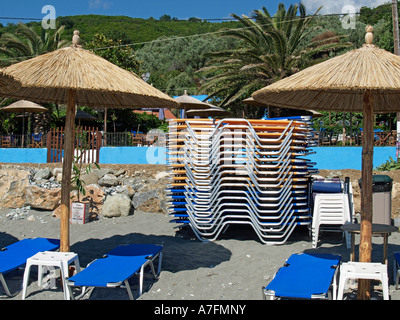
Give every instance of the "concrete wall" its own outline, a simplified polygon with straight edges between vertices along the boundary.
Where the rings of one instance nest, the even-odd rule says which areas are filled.
[[[160,147],[102,147],[100,150],[100,163],[111,164],[115,163],[122,164],[166,164],[166,148]]]
[[[104,147],[100,149],[100,163],[109,164],[117,163],[118,164],[166,164],[165,148],[159,147]],[[362,147],[315,147],[316,154],[309,155],[305,157],[316,163],[315,168],[336,170],[341,169],[354,169],[361,170]],[[22,149],[20,148],[0,148],[0,162],[15,163],[46,163],[47,159],[47,149],[43,148]],[[374,168],[387,161],[391,157],[396,160],[396,147],[374,147]]]
[[[47,148],[0,148],[0,162],[11,163],[47,163]]]
[[[312,149],[317,153],[305,157],[313,162],[316,162],[316,168],[321,169],[328,169],[332,170],[343,169],[354,169],[361,170],[362,166],[362,147],[316,147]],[[373,166],[375,168],[388,160],[390,156],[396,161],[396,147],[374,147]]]

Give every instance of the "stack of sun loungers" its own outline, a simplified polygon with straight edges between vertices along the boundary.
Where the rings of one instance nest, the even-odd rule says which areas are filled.
[[[167,154],[168,163],[171,169],[172,183],[167,189],[169,196],[169,211],[179,228],[188,224],[200,240],[214,240],[229,226],[234,224],[251,225],[263,243],[284,243],[297,225],[309,225],[311,220],[309,204],[310,194],[310,173],[314,172],[313,163],[303,157],[310,153],[309,149],[314,143],[308,117],[283,120],[256,120],[234,119],[211,120],[207,119],[176,119],[169,123]]]

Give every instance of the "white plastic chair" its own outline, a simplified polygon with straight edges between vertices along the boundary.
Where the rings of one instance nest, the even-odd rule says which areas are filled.
[[[358,262],[347,262],[340,265],[340,274],[338,290],[337,299],[342,300],[347,280],[352,279],[364,279],[377,280],[381,282],[382,286],[383,296],[384,300],[389,300],[389,291],[388,280],[387,265],[380,263]]]
[[[314,204],[314,208],[312,222],[312,247],[316,249],[318,241],[320,228],[321,225],[341,225],[351,223],[351,217],[349,203],[349,195],[344,193],[335,193],[329,194],[325,193],[321,194],[315,194]],[[350,235],[346,230],[345,232],[346,244],[347,248],[350,248],[351,238],[350,240]]]

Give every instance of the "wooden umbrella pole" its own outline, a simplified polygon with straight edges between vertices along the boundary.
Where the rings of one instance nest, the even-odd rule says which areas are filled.
[[[359,256],[359,262],[371,262],[372,242],[372,212],[373,180],[373,151],[374,141],[373,118],[374,120],[373,96],[371,91],[367,90],[364,95],[363,122],[363,130],[362,167],[361,201],[361,218]],[[357,298],[361,300],[368,300],[370,297],[370,280],[359,279]]]
[[[61,201],[61,210],[60,233],[60,252],[69,252],[70,250],[69,227],[70,221],[70,201],[71,179],[71,172],[74,150],[74,135],[75,127],[74,129],[76,102],[76,91],[71,89],[68,91],[67,110],[66,115],[64,148],[63,165],[62,178]]]

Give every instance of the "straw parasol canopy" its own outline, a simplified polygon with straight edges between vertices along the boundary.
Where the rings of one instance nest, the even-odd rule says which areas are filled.
[[[178,108],[187,110],[200,109],[208,109],[209,105],[208,104],[188,95],[186,90],[185,89],[184,94],[184,95],[174,98],[175,101],[179,103],[179,104]]]
[[[14,77],[7,75],[3,73],[2,69],[0,69],[0,93],[11,93],[9,92],[15,91],[19,89],[21,85],[19,81],[15,80]]]
[[[364,96],[366,91],[372,91],[374,98],[374,113],[390,113],[400,111],[400,57],[368,43],[364,46],[310,67],[255,92],[252,96],[256,101],[280,107],[332,111],[363,112]]]
[[[319,110],[355,112],[363,112],[363,123],[364,127],[362,158],[361,229],[359,261],[364,262],[371,262],[372,240],[372,206],[373,144],[374,140],[373,131],[374,112],[395,112],[400,110],[400,57],[377,47],[373,46],[373,30],[372,26],[366,26],[365,46],[328,60],[303,70],[291,76],[259,90],[252,95],[256,101],[276,106]],[[368,280],[359,281],[358,294],[358,299],[369,299]]]
[[[64,48],[9,66],[2,71],[6,74],[15,77],[21,84],[21,89],[7,96],[14,98],[28,98],[33,101],[63,104],[67,105],[65,133],[61,203],[60,251],[70,251],[69,236],[70,197],[71,183],[71,171],[74,149],[74,125],[76,104],[92,107],[128,108],[148,106],[159,107],[175,107],[179,104],[168,96],[145,82],[139,77],[132,73],[122,69],[89,51],[82,49],[79,43],[79,31],[75,30],[71,47]]]
[[[253,106],[262,107],[266,107],[266,104],[262,102],[256,101],[253,97],[249,97],[249,98],[244,99],[242,102],[248,105]]]
[[[48,111],[48,109],[38,104],[31,101],[24,100],[20,100],[18,101],[13,103],[8,106],[2,107],[0,110],[3,111],[20,113],[31,112],[33,113],[38,112],[43,112]]]
[[[25,124],[25,114],[26,112],[33,113],[46,112],[49,110],[48,109],[36,103],[30,101],[24,100],[20,100],[16,102],[15,102],[8,106],[4,107],[3,106],[0,110],[2,111],[19,113],[23,113],[22,135],[21,144],[22,148],[24,146]]]
[[[205,117],[212,116],[228,116],[232,113],[220,107],[212,105],[207,103],[209,107],[208,109],[201,109],[193,110],[195,109],[189,110],[186,113],[186,114],[192,116],[201,116]]]

